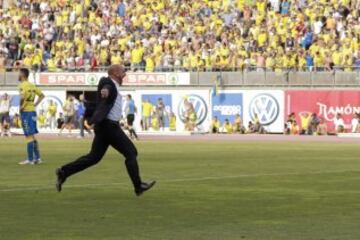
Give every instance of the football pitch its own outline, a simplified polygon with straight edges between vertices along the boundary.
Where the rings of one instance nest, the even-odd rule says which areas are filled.
[[[55,192],[55,168],[87,152],[90,145],[90,140],[65,139],[39,140],[44,164],[36,166],[21,166],[17,163],[25,158],[25,140],[20,137],[11,139],[0,139],[0,240],[89,240],[114,239],[135,240],[236,240],[240,239],[267,240],[299,240],[335,240],[360,239],[360,144],[355,142],[350,143],[332,142],[246,141],[163,141],[149,140],[136,142],[139,152],[139,162],[143,180],[154,179],[158,181],[154,188],[140,197],[135,196],[127,174],[123,158],[113,150],[109,150],[102,162],[90,169],[68,179],[61,193]]]

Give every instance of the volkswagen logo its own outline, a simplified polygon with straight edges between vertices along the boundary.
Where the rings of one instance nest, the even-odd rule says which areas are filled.
[[[279,104],[275,98],[272,95],[263,93],[255,96],[250,103],[249,108],[249,114],[253,122],[255,118],[255,114],[257,114],[258,118],[259,118],[260,124],[265,125],[265,126],[270,125],[275,122],[279,115],[280,109]]]
[[[208,108],[206,103],[204,99],[201,97],[197,95],[186,95],[180,102],[178,108],[178,114],[180,118],[180,120],[184,123],[186,122],[186,118],[188,114],[188,110],[192,107],[194,108],[197,118],[196,124],[199,125],[203,123],[205,121],[208,114]]]
[[[47,95],[38,107],[37,109],[46,111],[49,105],[50,101],[54,101],[53,102],[57,107],[57,112],[61,112],[62,110],[63,102],[59,97],[51,95]]]

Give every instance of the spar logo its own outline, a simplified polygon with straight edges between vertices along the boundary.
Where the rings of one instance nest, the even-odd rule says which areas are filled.
[[[197,118],[196,124],[199,125],[203,123],[205,121],[208,114],[208,109],[207,105],[205,101],[201,96],[195,95],[186,95],[183,100],[180,101],[178,108],[178,114],[182,122],[185,123],[191,109],[195,109],[194,110],[196,114]]]
[[[90,85],[96,85],[98,84],[98,80],[97,75],[93,74],[89,74],[86,79],[87,84]]]
[[[258,117],[261,124],[266,126],[270,125],[276,121],[279,115],[280,109],[279,104],[275,97],[269,94],[262,93],[255,96],[250,103],[249,108],[249,113],[250,117],[254,122],[255,116],[256,113]]]
[[[168,83],[171,85],[177,85],[179,81],[178,75],[176,74],[169,74],[168,79]]]

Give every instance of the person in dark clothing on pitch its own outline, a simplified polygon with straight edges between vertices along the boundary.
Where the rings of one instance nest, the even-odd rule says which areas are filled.
[[[129,93],[127,96],[126,106],[125,104],[125,110],[127,121],[127,127],[130,134],[130,138],[134,138],[138,140],[138,137],[134,129],[133,124],[133,123],[135,119],[135,114],[137,110],[133,99],[132,98],[132,97]]]
[[[136,195],[139,196],[144,192],[153,187],[156,182],[154,181],[148,182],[142,182],[139,173],[139,169],[137,161],[137,149],[120,127],[119,122],[121,118],[122,110],[122,97],[119,91],[119,88],[122,84],[123,79],[126,75],[124,67],[120,65],[111,65],[108,70],[108,77],[101,79],[98,85],[96,107],[92,116],[88,122],[94,129],[95,134],[90,153],[81,157],[75,161],[67,164],[61,167],[56,170],[57,181],[56,186],[58,192],[62,191],[62,186],[68,177],[98,163],[103,157],[109,146],[111,146],[121,153],[126,158],[125,163],[127,170],[134,187]]]

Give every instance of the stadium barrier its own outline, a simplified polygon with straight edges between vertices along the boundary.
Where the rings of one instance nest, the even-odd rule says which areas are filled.
[[[185,132],[187,110],[189,106],[187,103],[190,102],[193,107],[196,114],[196,127],[195,132],[207,132],[210,128],[211,120],[216,116],[222,123],[227,119],[232,122],[238,113],[241,117],[245,126],[257,117],[268,133],[282,133],[284,130],[284,125],[288,115],[293,112],[295,113],[297,122],[301,123],[300,115],[304,113],[315,113],[325,120],[328,127],[328,131],[334,132],[334,118],[337,113],[341,113],[348,129],[351,123],[354,113],[360,113],[360,90],[222,90],[216,91],[211,88],[202,89],[196,88],[184,90],[157,90],[141,89],[139,88],[135,90],[124,90],[122,93],[125,101],[126,94],[131,94],[134,100],[138,110],[136,117],[135,126],[137,129],[141,129],[142,111],[143,113],[142,104],[147,99],[154,107],[160,97],[165,105],[166,112],[165,123],[165,129],[169,129],[169,117],[172,112],[176,117],[176,132]],[[37,112],[46,111],[49,101],[52,100],[58,107],[58,114],[62,111],[62,107],[65,101],[67,94],[65,90],[44,90],[46,97],[38,107]],[[12,96],[11,107],[11,116],[15,115],[19,109],[19,96],[17,91],[6,91],[6,92]],[[4,93],[5,91],[0,90],[0,95]]]
[[[266,87],[360,87],[360,68],[353,67],[353,71],[345,72],[339,68],[332,71],[296,71],[285,69],[279,72],[272,71],[261,68],[255,68],[251,71],[247,70],[235,71],[220,71],[215,72],[197,71],[176,71],[166,72],[162,71],[154,72],[134,71],[129,71],[127,81],[124,83],[131,86],[158,86],[160,85],[183,86],[189,85],[194,86],[208,86],[213,85],[216,79],[221,79],[221,85],[229,87],[233,86]],[[60,85],[65,86],[84,85],[88,86],[95,85],[100,77],[106,75],[105,68],[101,71],[55,72],[33,72],[30,76],[30,80],[41,85]],[[16,71],[0,72],[0,86],[13,86],[17,85],[18,74]]]

